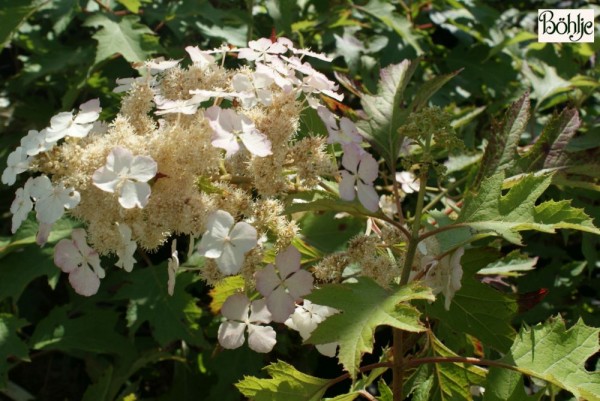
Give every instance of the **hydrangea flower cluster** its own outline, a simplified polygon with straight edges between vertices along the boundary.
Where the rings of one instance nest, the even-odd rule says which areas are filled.
[[[294,221],[284,216],[282,199],[290,192],[313,190],[325,177],[338,181],[340,198],[344,201],[358,200],[368,211],[377,212],[381,203],[374,184],[379,177],[378,163],[366,149],[355,123],[347,117],[338,118],[322,103],[321,96],[341,101],[337,85],[305,61],[306,57],[330,61],[325,55],[294,47],[287,38],[252,40],[245,49],[223,47],[205,52],[196,47],[186,47],[190,60],[150,60],[141,67],[142,77],[118,79],[115,91],[124,95],[119,113],[108,123],[99,121],[102,110],[98,98],[82,104],[77,111],[62,112],[53,117],[45,130],[29,132],[8,158],[1,182],[14,186],[18,175],[29,171],[32,175],[17,192],[11,207],[13,233],[34,210],[39,226],[37,241],[43,246],[53,226],[66,212],[86,228],[73,230],[71,239],[62,239],[55,247],[54,262],[67,276],[76,293],[89,297],[98,291],[106,274],[100,256],[115,255],[115,266],[129,273],[135,268],[137,249],[155,251],[172,237],[184,235],[200,239],[196,251],[207,259],[202,274],[211,285],[226,276],[240,274],[246,279],[248,291],[256,290],[263,298],[251,301],[246,294],[238,293],[228,298],[221,309],[224,320],[217,335],[223,348],[237,348],[244,343],[247,330],[249,347],[258,352],[270,352],[276,341],[271,322],[284,323],[306,339],[319,323],[337,311],[302,299],[312,291],[315,281],[313,274],[301,267],[301,254],[291,244],[298,230]],[[402,242],[395,231],[377,228],[378,237],[369,234],[351,240],[347,253],[330,255],[313,269],[318,281],[340,281],[344,269],[353,262],[362,267],[362,274],[373,277],[385,287],[398,277],[400,261],[372,250]],[[445,267],[457,265],[460,255],[430,263],[425,278],[449,300],[461,281]],[[301,110],[313,107],[329,135],[297,137]],[[175,238],[168,264],[168,293],[173,294],[180,263]],[[419,182],[401,172],[396,178],[406,194],[418,190]],[[233,55],[250,65],[234,69],[223,68],[225,58]],[[343,152],[340,171],[326,144],[340,146]],[[263,256],[268,247],[276,253],[275,264],[263,265]],[[317,347],[325,355],[335,355],[336,343]]]

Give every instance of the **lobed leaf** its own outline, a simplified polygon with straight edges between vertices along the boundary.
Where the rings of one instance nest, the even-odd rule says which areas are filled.
[[[388,66],[380,71],[380,78],[377,95],[363,95],[361,102],[365,112],[369,118],[358,122],[357,126],[360,132],[374,147],[390,166],[394,165],[398,156],[402,139],[397,132],[407,111],[402,104],[405,89],[418,65],[418,61],[405,60],[398,64]]]
[[[492,176],[502,171],[512,168],[517,159],[517,148],[519,140],[525,129],[530,116],[530,107],[529,94],[525,93],[520,99],[513,103],[507,112],[502,123],[498,129],[494,130],[489,138],[482,161],[482,166],[476,179],[476,183],[480,183],[484,177]]]
[[[395,287],[391,290],[386,290],[375,283],[372,279],[361,277],[354,283],[337,284],[325,286],[315,291],[306,298],[317,304],[329,306],[338,309],[339,313],[328,318],[318,326],[307,341],[308,343],[319,344],[338,342],[340,347],[338,357],[340,362],[355,380],[362,354],[372,352],[375,330],[378,326],[385,325],[412,332],[420,332],[426,330],[419,320],[420,312],[408,303],[412,300],[434,300],[431,290],[414,283],[403,287]]]
[[[237,388],[243,395],[256,401],[274,401],[284,399],[287,401],[317,401],[321,399],[331,381],[307,375],[298,371],[293,366],[281,361],[269,365],[264,369],[271,378],[267,379],[262,379],[245,375],[244,379],[235,384]]]
[[[509,351],[500,361],[501,362],[514,367],[523,374],[539,378],[558,386],[570,392],[578,399],[584,399],[590,401],[600,401],[600,375],[597,371],[593,372],[587,371],[584,365],[588,358],[600,351],[599,337],[600,329],[587,326],[580,320],[567,330],[564,321],[559,317],[548,322],[531,327],[525,327],[521,329]]]

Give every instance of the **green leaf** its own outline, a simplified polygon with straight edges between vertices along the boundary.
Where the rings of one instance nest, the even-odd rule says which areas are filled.
[[[85,21],[84,26],[102,28],[92,36],[98,41],[95,64],[116,54],[121,54],[128,62],[140,62],[144,61],[160,50],[157,39],[149,28],[139,22],[139,17],[130,15],[124,17],[120,20],[103,14],[95,14]]]
[[[245,281],[243,277],[239,275],[234,276],[230,276],[225,278],[217,284],[214,288],[210,290],[209,294],[212,299],[210,305],[211,312],[214,314],[218,314],[224,302],[232,295],[243,290],[245,285]]]
[[[139,14],[139,9],[141,6],[141,1],[139,0],[117,0],[117,2],[121,4],[127,8],[130,11],[135,14]]]
[[[458,70],[448,74],[437,76],[423,83],[419,88],[413,99],[410,108],[411,112],[416,112],[420,110],[427,105],[427,103],[432,96],[443,86],[463,70]]]
[[[521,254],[517,251],[513,251],[508,255],[500,260],[496,260],[480,270],[476,273],[483,275],[494,275],[515,276],[520,276],[522,272],[533,270],[538,260],[538,257],[531,258]]]
[[[56,279],[61,273],[60,269],[54,265],[53,256],[54,251],[53,248],[41,248],[35,244],[24,248],[19,252],[14,252],[5,257],[0,265],[0,299],[12,298],[12,302],[16,303],[29,283],[39,277],[45,276],[49,279]]]
[[[419,320],[420,312],[407,302],[418,299],[429,300],[434,299],[430,289],[421,287],[416,284],[386,290],[379,286],[372,279],[361,277],[356,282],[323,286],[307,297],[310,301],[320,305],[324,305],[339,309],[339,313],[328,318],[318,326],[307,341],[308,343],[319,344],[338,342],[340,346],[338,357],[340,362],[355,380],[362,354],[372,352],[376,326],[386,325],[410,332],[420,332],[426,330]]]
[[[477,184],[485,177],[492,176],[499,172],[512,168],[517,160],[517,146],[521,136],[525,129],[530,116],[530,107],[529,94],[525,93],[519,100],[512,104],[506,114],[500,127],[492,132],[487,144],[482,161],[482,167],[479,171],[476,181]]]
[[[484,344],[492,347],[502,352],[506,352],[512,343],[516,333],[512,327],[511,322],[518,309],[516,301],[487,285],[480,282],[469,275],[465,274],[462,281],[462,288],[455,294],[448,311],[444,308],[444,302],[440,300],[427,308],[431,316],[442,321],[455,331],[467,333],[481,340]],[[466,270],[470,270],[467,266]]]
[[[153,336],[162,347],[176,340],[183,340],[193,345],[206,346],[205,341],[197,321],[202,312],[191,295],[185,291],[185,287],[198,279],[192,272],[183,272],[177,275],[176,287],[172,297],[167,292],[168,274],[165,262],[163,264],[146,268],[134,269],[127,277],[127,283],[120,289],[115,298],[128,300],[127,317],[128,325],[132,336],[146,320],[152,329]]]
[[[351,216],[335,216],[338,214],[332,211],[321,213],[307,213],[298,221],[303,237],[307,242],[319,250],[325,253],[330,253],[346,249],[351,238],[365,231],[365,221]]]
[[[571,83],[561,78],[556,72],[556,68],[544,63],[540,63],[540,73],[541,77],[533,71],[529,65],[524,61],[522,68],[522,74],[531,82],[532,90],[532,97],[538,100],[537,108],[539,109],[543,101],[559,93],[567,91],[571,89]]]
[[[384,158],[390,167],[394,165],[399,153],[401,142],[398,131],[406,111],[402,106],[404,91],[418,65],[417,61],[405,60],[399,64],[391,65],[381,70],[377,94],[373,96],[365,94],[361,99],[361,103],[369,119],[360,121],[357,125],[359,130],[364,137],[368,139],[375,148]]]
[[[418,42],[418,39],[413,32],[413,27],[410,21],[405,17],[395,12],[395,7],[387,2],[379,0],[372,0],[364,6],[354,6],[372,15],[380,20],[387,26],[397,33],[401,37],[416,51],[417,55],[425,53]]]
[[[535,401],[541,398],[543,391],[538,392],[536,395],[528,396],[525,391],[523,376],[517,372],[502,368],[492,367],[489,371],[485,385],[484,384],[485,390],[483,401]]]
[[[380,211],[374,213],[369,211],[356,199],[353,201],[345,201],[340,199],[337,195],[330,192],[316,190],[312,190],[288,195],[285,203],[286,205],[284,213],[288,214],[311,211],[316,212],[328,211],[345,212],[357,216],[367,217],[365,216],[380,217],[383,215]]]
[[[559,317],[548,322],[531,327],[525,327],[521,329],[510,350],[500,361],[516,368],[521,373],[539,378],[549,382],[572,393],[576,398],[591,401],[600,401],[600,374],[596,372],[588,372],[585,368],[585,361],[600,350],[599,339],[600,329],[587,326],[580,320],[567,330],[564,321]]]
[[[12,36],[26,20],[42,6],[49,2],[49,0],[44,1],[36,0],[0,0],[0,52],[10,41]]]
[[[510,188],[507,194],[502,195],[503,172],[484,180],[478,194],[470,194],[466,197],[464,206],[456,222],[464,226],[468,226],[480,232],[494,233],[515,244],[521,244],[521,237],[518,231],[533,230],[550,233],[554,233],[556,229],[565,228],[600,234],[600,230],[594,226],[592,221],[582,209],[577,209],[571,206],[569,201],[547,201],[536,206],[535,202],[548,187],[552,179],[552,175],[526,175]]]
[[[118,334],[115,329],[119,315],[115,311],[96,308],[76,317],[69,317],[72,306],[66,305],[52,309],[48,316],[39,322],[30,340],[31,347],[36,350],[47,349],[58,350],[68,352],[82,351],[95,353],[126,354],[131,351],[132,345],[125,337]]]
[[[293,366],[281,361],[269,365],[264,369],[271,378],[267,379],[260,379],[255,377],[247,376],[242,380],[235,384],[238,389],[243,395],[256,401],[274,401],[284,399],[287,401],[317,401],[321,399],[327,388],[331,380],[323,379],[307,375],[296,370]]]
[[[0,258],[1,258],[10,253],[20,249],[28,245],[36,244],[36,237],[38,229],[38,224],[32,214],[27,220],[25,220],[17,232],[11,237],[11,241],[3,246],[0,246]],[[49,236],[46,244],[53,244],[64,238],[66,238],[70,236],[73,229],[77,227],[80,224],[67,218],[63,218],[55,223]]]
[[[429,398],[422,398],[432,401],[471,401],[472,397],[470,391],[470,386],[483,384],[486,374],[486,370],[474,365],[462,363],[434,363],[424,368],[433,376],[433,384]],[[455,357],[457,355],[443,344],[436,338],[432,336],[431,347],[433,356],[444,357]]]
[[[25,320],[21,319],[9,314],[1,313],[0,316],[0,385],[5,386],[7,379],[7,374],[11,364],[6,360],[10,357],[15,357],[24,360],[28,360],[29,349],[27,345],[21,340],[17,334],[17,331],[27,324]]]
[[[567,146],[575,134],[581,123],[577,110],[573,109],[565,109],[558,115],[554,115],[544,128],[541,134],[533,146],[519,161],[520,172],[533,172],[540,169],[562,167],[566,165],[570,157],[567,151]]]

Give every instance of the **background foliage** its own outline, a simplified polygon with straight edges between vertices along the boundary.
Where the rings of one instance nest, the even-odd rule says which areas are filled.
[[[375,93],[380,68],[421,56],[412,83],[428,82],[432,76],[457,75],[433,97],[432,103],[443,107],[453,115],[453,124],[467,145],[464,153],[451,156],[445,165],[456,179],[477,180],[478,165],[483,153],[482,143],[492,140],[506,109],[528,91],[531,99],[531,116],[516,144],[527,150],[553,116],[569,106],[579,110],[582,125],[564,151],[579,163],[569,171],[558,172],[542,200],[570,199],[600,224],[598,169],[600,138],[600,70],[596,63],[600,40],[592,44],[560,45],[538,43],[534,25],[538,7],[578,8],[588,5],[586,1],[461,1],[227,0],[221,1],[77,0],[0,0],[0,166],[28,129],[42,129],[57,111],[71,109],[89,98],[100,97],[104,119],[115,115],[121,96],[112,92],[116,78],[134,76],[133,64],[151,57],[184,58],[184,46],[217,47],[224,41],[234,46],[244,46],[248,39],[282,34],[302,46],[335,55],[333,63],[316,62],[315,67],[345,84],[347,106],[360,108],[354,87]],[[264,357],[245,348],[224,352],[215,345],[217,324],[209,290],[192,270],[202,266],[202,260],[187,260],[173,298],[166,295],[167,269],[162,265],[139,267],[128,275],[114,268],[97,296],[88,299],[74,294],[52,262],[52,245],[69,234],[74,224],[66,220],[53,232],[45,248],[35,245],[35,223],[29,222],[11,237],[8,209],[15,192],[3,186],[0,190],[2,217],[0,235],[0,398],[19,400],[192,400],[205,393],[206,399],[233,400],[241,397],[232,385],[245,375],[267,376],[260,368],[279,359],[293,362],[296,368],[311,375],[330,378],[342,374],[339,365],[301,344],[296,336],[279,329],[276,351]],[[481,325],[491,324],[488,342],[507,352],[520,323],[536,323],[560,313],[571,325],[581,318],[589,325],[600,327],[599,298],[600,281],[599,238],[593,234],[565,232],[557,236],[524,233],[526,247],[507,245],[498,250],[466,254],[465,269],[520,267],[534,270],[509,280],[516,295],[504,296],[474,280],[465,282],[454,303],[468,302],[469,294],[488,298],[490,303],[509,304],[511,313],[495,317],[493,308],[473,309],[469,318]],[[364,229],[364,222],[348,217],[336,219],[331,211],[317,216],[308,213],[301,220],[304,238],[314,256],[344,248],[347,239]],[[468,350],[476,346],[464,338],[453,338],[452,324],[461,324],[436,303],[429,312],[440,320],[441,331]],[[308,114],[302,122],[303,130],[321,130],[314,117]],[[167,258],[167,249],[146,258],[146,266]],[[383,346],[389,341],[389,330],[377,330],[375,340]],[[565,329],[555,326],[546,329],[558,336]],[[598,359],[590,358],[586,367],[592,371]],[[487,265],[500,256],[505,256],[493,266]],[[516,166],[526,173],[531,165]],[[334,386],[326,396],[336,395]]]

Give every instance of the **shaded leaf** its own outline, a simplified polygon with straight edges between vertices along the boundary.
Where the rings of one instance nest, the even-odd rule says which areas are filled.
[[[322,379],[304,374],[296,370],[293,366],[281,361],[279,361],[263,368],[271,378],[267,379],[260,379],[255,377],[247,376],[242,380],[235,384],[239,391],[245,396],[257,401],[272,401],[284,399],[288,401],[316,401],[321,399],[328,386],[330,380]]]
[[[445,310],[443,301],[439,301],[428,307],[431,316],[441,320],[455,331],[467,333],[481,340],[484,344],[492,347],[502,352],[506,352],[512,343],[516,333],[512,327],[511,322],[517,311],[518,307],[515,299],[511,298],[465,274],[462,281],[462,287],[455,295],[451,303],[450,310]],[[467,265],[466,270],[470,270]]]
[[[434,363],[424,369],[430,370],[433,380],[433,385],[428,400],[435,401],[472,401],[472,396],[470,390],[471,385],[478,385],[483,384],[486,374],[486,370],[477,366],[463,363]],[[443,344],[436,338],[430,335],[432,355],[442,357],[455,357],[457,355]]]
[[[114,298],[128,300],[127,319],[131,334],[135,333],[142,324],[147,321],[152,329],[153,336],[162,347],[173,341],[182,340],[194,345],[205,346],[205,341],[197,321],[202,312],[191,295],[184,290],[186,286],[198,279],[192,272],[183,272],[177,275],[177,281],[173,296],[168,295],[167,286],[168,276],[166,263],[157,266],[135,269],[127,276],[128,281],[120,290]]]
[[[543,394],[543,391],[538,392],[536,395],[530,396],[525,393],[525,388],[523,378],[523,376],[517,372],[506,369],[491,367],[489,371],[485,385],[485,391],[483,401],[535,401],[540,399]]]
[[[429,99],[443,86],[463,70],[458,70],[448,74],[437,76],[432,79],[428,80],[421,85],[415,95],[409,108],[412,112],[416,112],[427,106]]]
[[[157,39],[153,37],[154,33],[146,26],[138,22],[140,17],[129,15],[124,17],[120,20],[103,14],[95,14],[85,21],[84,26],[102,28],[92,36],[98,41],[95,64],[116,54],[121,54],[128,62],[141,62],[147,60],[152,55],[160,50]]]
[[[334,342],[338,342],[340,346],[338,357],[340,362],[350,374],[352,378],[356,378],[362,354],[372,352],[376,326],[386,325],[410,332],[420,332],[426,330],[419,320],[420,314],[418,310],[409,304],[409,301],[419,299],[430,300],[434,299],[430,289],[422,287],[416,284],[400,287],[395,287],[389,291],[382,288],[369,278],[361,277],[354,283],[328,285],[316,290],[306,298],[317,304],[329,306],[339,310],[339,313],[329,317],[316,328],[307,342],[313,344],[322,344]]]
[[[10,363],[6,359],[11,358],[28,359],[29,349],[26,343],[21,340],[17,334],[17,331],[27,324],[26,321],[10,314],[2,313],[0,315],[0,385],[6,385],[8,371],[10,367]]]
[[[24,22],[43,5],[49,2],[49,0],[45,1],[37,0],[0,0],[0,51],[10,42],[12,34],[16,32],[23,22]]]
[[[76,317],[68,317],[72,306],[67,305],[55,308],[43,320],[39,322],[29,342],[33,349],[39,350],[44,349],[60,350],[66,352],[77,352],[81,351],[94,353],[123,354],[130,352],[132,345],[125,337],[118,334],[115,330],[119,316],[117,312],[110,310],[94,309]]]

